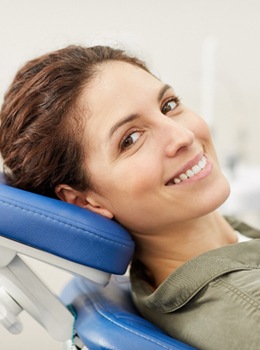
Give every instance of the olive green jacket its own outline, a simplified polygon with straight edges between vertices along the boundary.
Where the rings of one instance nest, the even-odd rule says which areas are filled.
[[[131,271],[132,294],[136,305],[143,316],[159,326],[171,336],[199,349],[212,350],[260,350],[260,239],[254,239],[247,242],[234,244],[213,250],[199,256],[189,261],[176,270],[154,291],[151,287],[138,263],[133,263]],[[231,219],[231,225],[245,235],[252,237],[260,237],[260,231],[255,230],[244,224]]]

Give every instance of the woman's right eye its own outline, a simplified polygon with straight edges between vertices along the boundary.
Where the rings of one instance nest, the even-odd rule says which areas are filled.
[[[131,146],[136,143],[142,134],[142,132],[140,131],[133,131],[124,138],[121,143],[120,148],[123,150]]]

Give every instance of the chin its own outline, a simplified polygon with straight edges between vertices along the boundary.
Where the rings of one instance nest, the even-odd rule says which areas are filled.
[[[231,191],[229,182],[228,181],[224,175],[222,177],[211,192],[207,201],[208,209],[209,212],[216,210],[226,202],[226,201],[229,197]]]

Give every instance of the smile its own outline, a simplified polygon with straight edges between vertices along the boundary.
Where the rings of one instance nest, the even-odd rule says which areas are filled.
[[[193,168],[188,169],[184,172],[167,182],[166,186],[175,185],[173,184],[178,184],[198,174],[205,168],[207,164],[207,160],[205,156],[203,154],[203,156],[199,161],[198,163],[193,166],[191,167]]]

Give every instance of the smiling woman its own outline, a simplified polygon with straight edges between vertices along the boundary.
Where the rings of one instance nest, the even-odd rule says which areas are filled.
[[[208,127],[202,118],[182,104],[172,87],[152,75],[143,62],[121,51],[106,47],[85,48],[78,46],[71,46],[42,56],[29,62],[18,72],[5,97],[1,112],[0,149],[4,160],[6,173],[12,185],[31,191],[58,198],[115,220],[128,229],[136,243],[136,248],[131,269],[132,288],[134,301],[143,315],[164,329],[171,335],[198,348],[210,350],[247,348],[249,338],[253,349],[257,349],[260,343],[259,300],[260,276],[260,240],[256,239],[249,242],[239,243],[242,231],[238,234],[230,223],[216,211],[229,195],[229,185],[221,170]]]
[[[86,146],[85,151],[88,156],[85,164],[88,168],[95,191],[78,193],[60,184],[56,189],[56,194],[64,200],[81,198],[86,208],[113,217],[138,236],[145,234],[161,237],[161,230],[172,233],[172,224],[175,223],[175,234],[177,238],[177,224],[186,231],[191,219],[202,216],[219,207],[229,194],[229,186],[220,169],[208,127],[200,117],[179,102],[173,89],[143,69],[124,62],[109,62],[101,66],[99,75],[91,83],[91,88],[86,87],[82,92],[79,104],[82,111],[88,107],[90,111],[84,136]],[[170,182],[185,172],[187,179],[176,186],[168,186]],[[204,170],[196,174],[191,169],[197,166],[201,160],[207,159]],[[216,194],[212,197],[212,187],[216,188]],[[226,238],[232,240],[233,230]],[[158,216],[158,206],[162,210]]]

